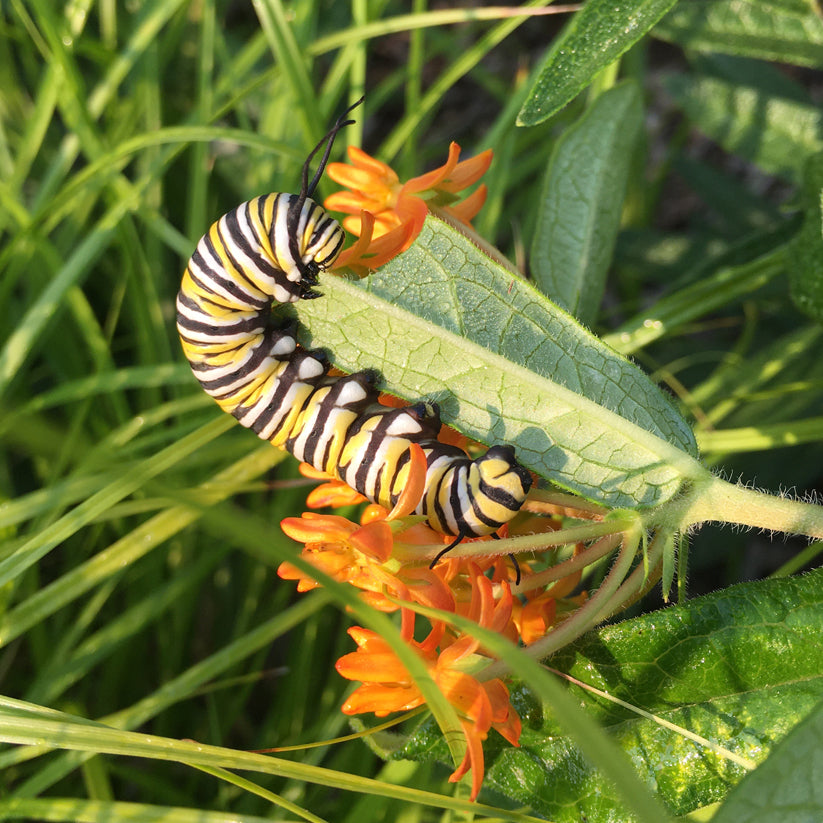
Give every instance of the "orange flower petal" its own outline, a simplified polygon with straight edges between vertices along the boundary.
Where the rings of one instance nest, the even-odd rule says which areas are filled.
[[[486,184],[481,184],[474,192],[459,202],[444,208],[446,212],[458,220],[464,223],[469,224],[483,206],[487,198],[487,194],[488,190]]]
[[[389,514],[388,520],[398,519],[412,513],[420,502],[425,489],[427,473],[427,460],[422,448],[418,443],[412,443],[409,450],[410,457],[408,477],[405,485],[394,507]]]
[[[304,550],[302,557],[321,572],[338,580],[346,580],[348,576],[347,570],[351,563],[351,552],[345,549],[339,550],[335,549],[331,551],[312,551]],[[307,591],[317,587],[315,579],[286,561],[278,569],[278,575],[283,579],[299,580],[298,591]]]
[[[327,173],[332,179],[348,188],[366,195],[372,195],[381,199],[389,194],[388,188],[383,180],[379,177],[375,177],[370,171],[361,169],[345,164],[331,163],[327,168]]]
[[[508,742],[514,746],[520,747],[519,739],[522,731],[522,722],[517,713],[510,706],[509,714],[505,722],[501,723],[495,723],[492,727]]]
[[[371,243],[356,244],[338,257],[334,268],[346,267],[360,274],[379,267],[410,246],[422,228],[428,209],[425,199],[414,195],[418,192],[441,193],[447,200],[477,180],[488,169],[493,153],[489,150],[459,163],[460,146],[452,141],[447,160],[441,167],[410,180],[401,186],[397,174],[388,166],[355,146],[349,148],[350,163],[330,163],[326,169],[330,177],[351,190],[333,194],[324,201],[327,209],[349,215],[343,221],[344,229],[361,238],[367,229],[363,211],[373,215]],[[447,208],[456,219],[467,223],[475,216],[487,196],[484,186],[461,202]],[[384,246],[376,242],[382,237],[402,228],[402,241],[392,237],[392,242]]]
[[[429,635],[420,643],[415,645],[419,652],[430,662],[434,662],[437,647],[441,644],[445,635],[446,625],[441,621],[437,621],[433,625]],[[411,626],[413,631],[413,620]],[[413,616],[413,612],[408,613]]]
[[[344,713],[349,715],[372,711],[376,716],[381,717],[396,711],[406,711],[422,705],[424,701],[418,690],[413,687],[386,687],[381,685],[367,683],[357,688],[347,699],[341,708]]]
[[[371,630],[357,626],[352,626],[347,631],[359,648],[367,650],[374,649],[387,650],[391,649],[388,645],[378,634]]]
[[[446,162],[440,167],[422,175],[411,179],[404,184],[401,191],[401,195],[420,192],[435,188],[453,172],[457,166],[461,148],[456,142],[452,141],[449,148],[449,154]]]
[[[309,591],[320,586],[317,582],[306,576],[305,573],[298,569],[293,564],[286,562],[282,562],[277,569],[277,576],[284,580],[295,580],[299,582],[298,589],[301,592]]]
[[[386,392],[381,392],[378,397],[378,402],[382,405],[392,408],[404,408],[410,405],[409,401]]]
[[[301,462],[298,467],[299,473],[306,478],[320,480],[329,480],[334,479],[331,475],[321,470],[315,468],[310,464],[303,462]]]
[[[321,515],[311,512],[304,512],[301,518],[289,517],[281,521],[281,528],[286,535],[301,543],[336,541],[347,538],[358,527],[345,518],[335,515]]]
[[[554,623],[556,615],[556,599],[547,595],[543,595],[526,603],[523,607],[518,621],[520,636],[523,642],[528,645],[543,637]]]
[[[566,597],[578,586],[582,577],[582,569],[557,581],[551,588],[549,593],[554,600]]]
[[[330,162],[326,168],[326,174],[333,180],[339,184],[358,191],[380,190],[390,191],[390,187],[400,182],[397,175],[391,167],[372,157],[357,147],[351,146],[349,150],[350,163]]]
[[[379,268],[406,248],[411,244],[413,227],[409,224],[402,224],[382,234],[371,241],[365,251],[358,254],[355,250],[356,244],[341,253],[334,265],[335,269],[343,267],[356,270],[361,268],[367,271]]]
[[[438,667],[435,675],[435,679],[438,685],[451,704],[462,714],[470,718],[474,721],[476,728],[485,733],[491,726],[493,716],[491,703],[485,690],[477,680],[468,674],[455,670],[441,670],[438,660]]]
[[[385,521],[374,521],[354,531],[349,538],[349,543],[360,552],[380,563],[385,562],[390,557],[393,545],[392,532],[390,525]]]
[[[370,172],[375,176],[380,176],[390,181],[397,182],[399,181],[397,174],[390,166],[375,158],[357,146],[351,145],[346,149],[352,165]]]
[[[338,660],[335,666],[339,674],[346,679],[373,683],[406,685],[412,682],[407,671],[393,652],[365,652],[359,650],[345,655]]]
[[[435,571],[426,567],[411,567],[403,570],[402,575],[403,581],[408,585],[410,598],[415,602],[434,608],[454,613],[455,607],[454,594]]]
[[[373,268],[378,268],[386,262],[407,249],[416,237],[414,222],[405,222],[389,229],[374,240],[369,250],[369,256],[364,256]]]
[[[334,481],[329,483],[325,483],[312,490],[307,496],[306,502],[309,508],[339,508],[345,506],[358,504],[364,502],[366,498],[341,481]]]
[[[513,603],[513,598],[510,586],[507,581],[500,582],[500,596],[493,608],[493,613],[489,625],[492,630],[500,633],[504,633],[511,619]],[[488,581],[490,585],[492,581]]]
[[[396,612],[399,608],[396,602],[389,599],[386,595],[381,592],[363,590],[360,594],[361,599],[367,604],[378,611],[388,614]]]
[[[361,211],[376,213],[383,211],[386,207],[386,197],[379,197],[367,196],[360,192],[339,191],[330,195],[324,200],[324,208],[329,211],[339,212],[344,214],[359,215]]]
[[[428,214],[428,208],[424,200],[417,197],[405,195],[401,195],[395,208],[395,212],[400,220],[402,224],[411,224],[412,228],[412,235],[407,244],[402,250],[409,247],[420,232]]]
[[[493,707],[494,715],[493,728],[512,745],[519,746],[519,738],[522,731],[522,724],[519,716],[510,702],[508,691],[505,686],[498,678],[484,684]]]
[[[457,446],[465,451],[469,443],[473,442],[469,438],[447,425],[443,424],[438,435],[438,440],[444,443]]]
[[[490,148],[475,156],[459,163],[447,179],[436,186],[439,190],[451,193],[456,193],[474,184],[489,170],[493,157],[493,152]]]
[[[320,570],[333,577],[340,578],[344,572],[351,566],[352,556],[349,550],[334,550],[308,552],[303,555],[311,564]]]
[[[476,799],[482,786],[485,768],[482,742],[486,737],[478,734],[471,724],[466,721],[461,721],[467,742],[467,750],[462,762],[449,778],[450,782],[457,783],[470,769],[472,773],[472,787],[470,797],[472,801]]]
[[[489,699],[492,709],[493,716],[492,719],[494,723],[501,723],[507,720],[509,712],[513,710],[509,702],[509,693],[504,683],[499,679],[494,679],[483,683],[483,687]]]
[[[360,257],[367,252],[369,244],[371,243],[374,227],[374,215],[370,212],[366,210],[361,210],[360,215],[360,220],[359,231],[355,233],[358,236],[358,240],[348,248],[344,250],[335,262],[334,268],[344,265],[349,261]],[[340,263],[340,258],[344,259],[344,263]]]
[[[443,535],[434,531],[428,524],[420,522],[413,525],[399,533],[396,537],[398,541],[411,546],[429,545],[443,543]],[[440,573],[441,562],[434,571]]]
[[[388,513],[386,509],[380,505],[372,503],[366,506],[361,515],[360,520],[361,525],[367,525],[367,524],[377,520],[386,520]]]

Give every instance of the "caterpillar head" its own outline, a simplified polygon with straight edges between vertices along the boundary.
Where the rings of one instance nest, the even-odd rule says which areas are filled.
[[[345,234],[340,224],[310,198],[306,198],[301,201],[299,196],[292,196],[289,209],[288,239],[292,258],[295,262],[295,269],[286,277],[300,285],[300,297],[306,299],[320,296],[311,289],[317,284],[318,273],[326,270],[334,263],[341,251],[345,240]]]
[[[531,474],[516,461],[513,447],[500,445],[490,448],[486,454],[474,461],[479,480],[474,490],[475,506],[479,507],[483,520],[489,527],[481,533],[491,533],[513,518],[524,502],[532,484]]]
[[[304,207],[310,212],[303,231],[301,252],[303,264],[313,268],[315,273],[319,271],[324,271],[332,265],[341,252],[345,239],[345,233],[338,221],[330,216],[324,209],[316,205],[311,199],[307,199]]]

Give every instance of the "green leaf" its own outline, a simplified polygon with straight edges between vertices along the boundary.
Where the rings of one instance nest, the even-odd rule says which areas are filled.
[[[781,741],[759,770],[743,780],[733,791],[724,805],[713,819],[713,823],[771,823],[778,820],[782,823],[812,823],[823,819],[823,805],[819,790],[820,776],[823,772],[823,749],[820,744],[823,739],[823,701]]]
[[[790,264],[788,268],[791,297],[800,309],[819,323],[823,321],[823,202],[823,152],[812,157],[806,167],[803,183],[804,221],[800,231],[791,246]]]
[[[679,3],[660,23],[653,32],[656,36],[692,50],[720,52],[813,67],[823,66],[823,23],[812,3],[802,1],[777,3],[760,0],[698,0],[697,2]]]
[[[747,583],[592,632],[551,657],[551,667],[728,749],[739,757],[758,762],[823,698],[823,651],[818,641],[823,627],[823,569],[801,577]],[[592,769],[549,714],[524,690],[516,687],[511,694],[524,726],[519,750],[502,744],[496,734],[488,737],[486,785],[558,823],[576,823],[585,818],[603,823],[624,823],[626,817],[615,791]],[[728,757],[609,700],[572,685],[572,694],[631,758],[637,770],[675,815],[721,800],[746,771]],[[446,758],[446,750],[430,722],[408,744],[404,755],[423,759]]]
[[[518,125],[532,126],[545,121],[569,102],[592,81],[596,74],[617,59],[652,28],[674,4],[677,0],[629,0],[616,5],[613,0],[589,0],[555,40],[546,58],[542,70],[518,116]]]
[[[823,115],[817,107],[777,95],[759,86],[733,83],[715,77],[674,75],[666,78],[666,86],[683,108],[695,126],[722,145],[726,150],[758,165],[762,170],[796,181],[801,179],[804,165],[809,156],[823,149]]]
[[[624,83],[599,96],[588,111],[556,143],[544,181],[530,260],[531,270],[538,288],[584,323],[594,319],[601,300],[619,226],[633,151],[642,123],[643,112],[638,87],[632,83]]]
[[[720,431],[722,423],[736,425],[762,425],[766,421],[787,420],[814,413],[818,408],[820,381],[823,377],[823,366],[818,353],[823,345],[823,328],[812,324],[803,324],[790,333],[777,336],[768,344],[742,358],[732,359],[722,364],[698,386],[692,398],[705,412],[700,428]]]
[[[326,276],[321,281],[322,300],[301,301],[296,310],[300,322],[310,333],[310,347],[329,347],[334,364],[349,372],[377,368],[383,374],[382,388],[411,400],[426,398],[439,402],[445,420],[481,443],[514,443],[523,465],[560,485],[616,506],[652,506],[672,497],[686,478],[701,476],[704,470],[690,455],[695,453],[693,433],[669,400],[640,369],[610,349],[526,282],[492,261],[458,231],[431,217],[413,247],[358,285]]]

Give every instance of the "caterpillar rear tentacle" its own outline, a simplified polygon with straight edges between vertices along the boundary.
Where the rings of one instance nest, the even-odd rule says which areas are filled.
[[[272,329],[271,312],[273,305],[318,297],[316,276],[334,263],[344,244],[343,228],[311,198],[325,166],[335,134],[347,123],[348,110],[314,149],[304,165],[300,195],[274,193],[254,198],[221,217],[200,240],[186,268],[177,300],[177,322],[184,352],[203,389],[227,412],[264,439],[346,483],[373,502],[392,509],[408,479],[411,445],[418,442],[427,458],[426,490],[416,510],[437,532],[462,538],[492,534],[519,512],[531,485],[531,475],[516,462],[511,446],[495,446],[474,461],[460,449],[437,441],[441,424],[437,404],[423,402],[400,410],[378,404],[374,373],[363,372],[332,378],[325,356],[298,347],[293,329]],[[315,177],[308,183],[310,160],[325,142],[326,149]]]

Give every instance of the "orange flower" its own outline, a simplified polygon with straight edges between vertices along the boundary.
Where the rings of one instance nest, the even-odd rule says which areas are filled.
[[[422,496],[425,484],[427,465],[425,454],[419,444],[412,444],[410,451],[410,468],[406,485],[391,513],[374,503],[365,508],[359,525],[337,515],[323,515],[306,511],[300,518],[290,517],[281,521],[281,528],[287,536],[304,544],[302,556],[316,568],[341,582],[347,582],[362,590],[364,599],[377,609],[389,612],[397,611],[398,606],[391,598],[420,603],[434,608],[453,611],[455,606],[453,595],[445,582],[429,567],[400,567],[396,560],[389,565],[396,534],[416,536],[419,517],[411,518],[413,524],[410,528],[405,519],[415,508]],[[313,578],[290,563],[284,562],[278,567],[278,577],[298,581],[298,591],[303,592],[316,588],[318,584]],[[345,497],[348,487],[335,479],[313,491],[322,491],[327,499]],[[307,466],[300,471],[306,476],[327,477],[324,473]],[[424,526],[428,535],[434,533]]]
[[[440,621],[436,623],[422,642],[414,641],[414,614],[404,609],[401,633],[404,639],[421,657],[433,679],[457,712],[467,741],[466,756],[450,778],[453,783],[472,770],[471,798],[475,800],[481,788],[485,768],[482,744],[492,727],[513,745],[518,745],[521,728],[520,718],[510,703],[508,691],[500,679],[479,682],[466,669],[484,665],[478,658],[479,642],[467,634],[454,639]],[[406,669],[386,642],[378,635],[366,629],[354,627],[348,631],[358,645],[358,650],[341,658],[335,666],[342,677],[363,682],[349,697],[343,707],[344,714],[354,714],[370,711],[381,717],[393,712],[409,710],[423,704],[424,698]],[[503,631],[510,621],[512,610],[512,594],[507,584],[501,584],[502,597],[495,603],[493,584],[471,563],[472,597],[468,613],[478,624],[497,632]]]
[[[361,239],[338,257],[334,267],[377,268],[409,247],[420,231],[429,209],[439,209],[460,221],[469,224],[485,202],[487,190],[484,184],[461,201],[459,193],[479,180],[488,169],[492,159],[492,150],[487,150],[468,160],[458,162],[461,149],[457,143],[451,142],[447,161],[441,167],[403,183],[391,167],[352,145],[348,150],[350,164],[330,163],[326,169],[330,178],[349,189],[330,195],[324,203],[326,209],[351,215],[343,220],[344,228]]]
[[[342,251],[331,268],[336,269],[344,267],[354,271],[360,276],[364,276],[370,271],[378,268],[386,263],[402,251],[409,247],[422,226],[416,228],[415,222],[406,221],[391,229],[378,234],[374,234],[375,222],[374,214],[362,210],[356,224],[359,238],[353,245]]]
[[[529,645],[543,637],[555,622],[557,607],[556,598],[547,592],[526,600],[525,604],[516,603],[513,613],[513,620],[517,628],[520,637],[525,645]]]
[[[357,492],[345,483],[324,472],[317,469],[306,463],[301,463],[298,469],[301,475],[309,479],[326,481],[312,490],[308,495],[306,501],[309,508],[339,508],[344,506],[353,505],[365,502],[366,498]]]
[[[385,509],[372,505],[366,509],[359,525],[337,515],[322,515],[306,511],[301,518],[285,518],[280,526],[289,537],[305,544],[301,555],[316,568],[339,581],[348,583],[361,590],[363,599],[379,611],[394,612],[399,608],[395,600],[412,602],[447,611],[455,611],[455,600],[450,588],[436,572],[428,567],[400,566],[391,557],[395,539],[392,525],[386,518]],[[298,591],[305,592],[319,586],[313,578],[289,562],[282,562],[277,573],[282,579],[298,581]],[[403,523],[395,521],[402,529]]]
[[[382,564],[390,557],[392,546],[391,526],[385,521],[376,521],[360,526],[340,516],[305,512],[301,518],[287,517],[280,523],[285,535],[305,544],[303,555],[314,566],[337,580],[350,582],[355,585],[364,579],[372,581],[372,586],[380,587],[383,582]],[[314,588],[319,584],[291,563],[285,562],[278,567],[278,577],[298,581],[298,591],[304,592]]]

